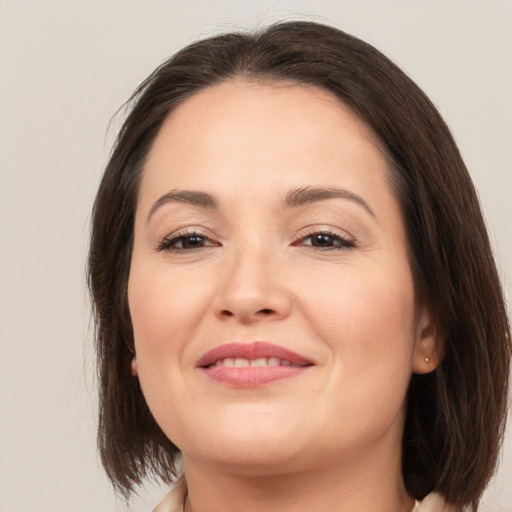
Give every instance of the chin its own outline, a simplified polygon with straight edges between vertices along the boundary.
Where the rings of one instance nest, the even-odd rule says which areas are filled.
[[[268,443],[260,438],[257,443],[235,443],[228,447],[224,446],[217,449],[211,450],[206,453],[202,453],[203,461],[223,469],[228,472],[234,472],[239,475],[244,476],[265,476],[297,471],[297,463],[300,459],[299,454],[293,450],[287,449]],[[186,464],[187,457],[184,453],[184,459]]]
[[[234,422],[227,428],[217,425],[202,431],[201,435],[188,437],[192,441],[181,443],[180,447],[186,461],[187,453],[194,457],[201,458],[210,463],[236,468],[237,473],[244,474],[259,475],[268,474],[269,468],[273,467],[273,472],[285,471],[288,466],[295,467],[303,451],[303,444],[295,432],[291,429],[283,429],[282,422],[278,427],[273,423],[266,422],[246,423],[242,426],[239,422]]]

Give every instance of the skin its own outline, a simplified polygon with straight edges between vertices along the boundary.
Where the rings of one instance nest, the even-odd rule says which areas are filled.
[[[400,209],[388,183],[390,174],[384,154],[371,132],[351,110],[325,90],[286,83],[262,83],[234,80],[198,92],[170,113],[156,138],[143,173],[135,220],[135,237],[128,293],[135,338],[136,360],[133,367],[152,413],[164,432],[182,451],[189,488],[186,510],[195,512],[238,511],[411,511],[414,502],[405,492],[401,472],[401,447],[406,391],[412,373],[433,371],[440,357],[428,309],[416,303]],[[227,342],[251,342],[259,339],[279,344],[309,358],[315,365],[301,375],[256,388],[240,389],[213,382],[195,367],[200,355]],[[340,197],[322,199],[298,206],[286,206],[282,201],[290,192],[306,187],[345,189],[363,200],[371,212],[356,200]],[[166,192],[183,190],[200,191],[216,197],[217,209],[177,201],[156,204]],[[175,238],[196,232],[196,248],[182,248],[191,238]],[[321,232],[333,233],[324,239],[312,236]]]

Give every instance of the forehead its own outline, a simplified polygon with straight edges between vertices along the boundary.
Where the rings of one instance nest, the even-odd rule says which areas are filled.
[[[203,90],[190,97],[172,111],[165,120],[150,151],[143,174],[140,199],[151,197],[153,201],[161,194],[173,188],[195,189],[210,192],[222,191],[223,196],[260,193],[270,196],[272,191],[309,186],[342,186],[358,193],[374,194],[376,184],[387,187],[388,168],[385,154],[371,130],[353,111],[330,92],[318,87],[286,82],[271,82],[232,80]]]
[[[187,137],[194,132],[194,142],[206,142],[204,136],[208,135],[213,143],[221,141],[236,143],[236,136],[242,136],[249,132],[256,134],[262,139],[275,137],[276,133],[271,128],[279,128],[278,122],[288,121],[287,131],[281,133],[281,144],[287,140],[294,142],[293,137],[301,134],[312,141],[318,134],[322,140],[326,134],[323,130],[335,127],[354,134],[386,156],[380,141],[367,124],[357,115],[353,109],[328,90],[313,85],[301,84],[294,82],[233,79],[199,91],[173,109],[164,121],[157,138],[163,135],[179,137],[181,132]],[[211,127],[215,131],[207,131]],[[340,145],[344,139],[339,139]]]

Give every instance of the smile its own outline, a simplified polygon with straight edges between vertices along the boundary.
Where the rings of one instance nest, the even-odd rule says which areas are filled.
[[[315,365],[312,361],[296,353],[278,345],[265,342],[256,342],[252,343],[232,343],[219,346],[203,355],[197,363],[196,367],[212,380],[218,383],[234,387],[248,388],[261,386],[272,382],[298,376]]]
[[[237,368],[246,367],[277,367],[281,366],[296,367],[302,366],[293,363],[285,359],[281,359],[277,357],[272,357],[266,358],[261,358],[254,359],[238,358],[231,358],[219,359],[209,367],[239,367]]]

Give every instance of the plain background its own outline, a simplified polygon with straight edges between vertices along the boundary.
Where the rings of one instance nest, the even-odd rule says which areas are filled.
[[[98,512],[127,511],[125,504],[115,498],[98,461],[95,446],[95,420],[96,414],[93,355],[84,273],[90,208],[118,123],[106,129],[113,114],[143,78],[173,51],[201,36],[240,26],[250,27],[300,15],[327,22],[367,40],[396,61],[432,98],[451,127],[478,189],[509,299],[512,279],[512,200],[512,2],[508,0],[291,1],[198,0],[176,1],[0,1],[0,273],[0,390],[0,512],[53,511]],[[484,511],[512,511],[512,425],[498,476],[486,496]],[[148,487],[134,503],[130,511],[149,511],[162,490]]]

